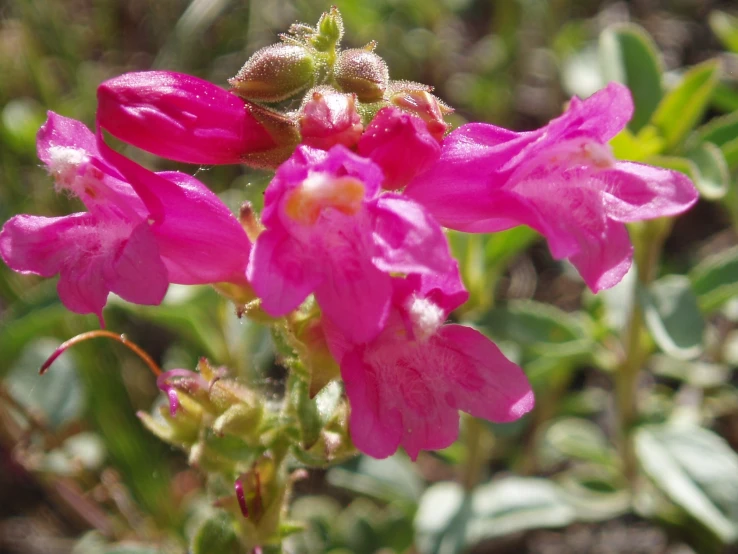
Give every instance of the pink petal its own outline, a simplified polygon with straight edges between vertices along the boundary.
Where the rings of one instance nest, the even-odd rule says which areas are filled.
[[[146,221],[136,227],[128,238],[122,251],[115,261],[109,283],[110,290],[129,302],[145,305],[159,305],[166,294],[169,282],[167,270],[160,256],[155,237]]]
[[[570,261],[578,270],[588,287],[595,293],[610,288],[618,283],[628,271],[632,263],[633,250],[626,227],[623,223],[607,219],[605,227],[599,236],[583,238],[580,252],[570,257]]]
[[[383,394],[388,390],[381,376],[376,374],[373,367],[365,363],[360,350],[351,352],[345,356],[341,363],[341,372],[351,406],[350,421],[349,423],[352,441],[359,450],[375,458],[386,458],[395,452],[400,444],[403,434],[403,423],[400,410],[384,403]]]
[[[57,274],[70,256],[70,247],[74,249],[74,244],[66,238],[76,230],[82,228],[93,228],[98,224],[92,214],[78,213],[64,217],[49,218],[22,214],[12,218],[4,225],[0,234],[0,256],[12,270],[22,273],[50,277]]]
[[[444,374],[445,391],[451,405],[474,416],[497,422],[506,422],[516,420],[533,408],[534,402],[533,392],[527,379],[521,368],[506,358],[495,344],[476,330],[460,325],[444,325],[433,340],[437,359],[446,363],[436,369]]]
[[[37,137],[37,148],[38,156],[48,167],[53,162],[49,150],[53,147],[66,147],[80,150],[92,157],[98,156],[98,152],[94,134],[80,121],[64,117],[49,110],[46,122],[40,127]]]
[[[218,197],[202,183],[189,175],[177,172],[163,172],[156,175],[178,186],[176,193],[161,197],[166,207],[165,217],[161,223],[152,227],[171,282],[183,284],[197,284],[234,281],[245,278],[251,246],[250,240],[234,215]]]
[[[584,100],[573,97],[565,114],[550,123],[551,126],[563,121],[567,126],[576,127],[578,131],[591,137],[602,143],[606,143],[621,131],[632,118],[634,107],[631,94],[627,86],[611,81],[607,86]]]
[[[393,302],[396,307],[404,309],[409,301],[414,297],[425,298],[441,308],[447,316],[454,310],[461,306],[468,300],[469,294],[462,283],[457,260],[452,260],[450,265],[443,273],[411,274],[404,278],[393,279],[393,287],[394,293]]]
[[[685,211],[697,202],[699,194],[689,178],[680,172],[631,162],[618,162],[614,168],[597,174],[597,178],[603,182],[604,199],[608,216],[617,221],[630,222],[677,215]]]
[[[371,158],[381,168],[385,178],[382,185],[385,189],[396,190],[405,186],[414,177],[429,168],[439,157],[441,148],[439,142],[431,135],[425,122],[418,117],[408,114],[397,108],[385,107],[380,110],[364,132],[358,145],[358,152],[363,156]]]
[[[360,343],[373,339],[383,327],[390,308],[392,293],[391,277],[377,270],[367,258],[358,256],[324,260],[324,279],[315,290],[315,296],[325,316],[333,321],[342,331],[351,342]]]
[[[378,250],[373,259],[376,267],[385,272],[408,273],[444,273],[453,263],[447,240],[440,226],[419,204],[407,198],[390,194],[386,194],[379,197],[376,202],[366,206],[374,216],[373,237]]]
[[[247,277],[257,295],[261,298],[263,309],[272,317],[280,317],[295,309],[313,292],[320,281],[321,277],[312,263],[304,258],[304,253],[298,244],[287,234],[280,230],[268,229],[260,234],[254,245],[247,272]]]
[[[138,147],[163,157],[188,163],[209,164],[240,163],[245,153],[266,150],[275,146],[274,140],[246,107],[243,100],[211,83],[189,75],[164,71],[126,73],[102,83],[98,89],[98,123],[116,137]]]
[[[66,266],[62,268],[57,286],[57,292],[64,306],[75,313],[84,314],[94,314],[98,316],[101,327],[105,327],[102,312],[111,288],[105,281],[106,266],[109,260],[102,256],[93,256],[83,262],[72,266]]]

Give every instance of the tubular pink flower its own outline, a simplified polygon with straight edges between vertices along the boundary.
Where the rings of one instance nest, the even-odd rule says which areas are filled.
[[[409,183],[411,179],[430,167],[439,157],[441,150],[440,142],[429,132],[427,124],[420,118],[406,113],[398,108],[386,107],[378,112],[362,136],[358,144],[358,151],[361,155],[369,158],[381,167],[385,177],[382,186],[388,190],[400,189]]]
[[[163,71],[144,71],[124,74],[104,82],[98,88],[98,109],[97,116],[99,125],[118,138],[137,147],[165,158],[187,163],[204,164],[228,164],[241,163],[245,154],[271,150],[277,144],[241,98],[207,81],[185,74]]]
[[[18,214],[7,222],[0,233],[0,255],[7,265],[16,271],[50,277],[59,273],[58,291],[63,304],[76,313],[95,313],[102,321],[102,310],[111,291],[136,304],[159,304],[170,283],[200,284],[224,281],[243,283],[251,245],[246,234],[226,206],[204,185],[190,176],[173,172],[155,174],[112,151],[80,122],[49,112],[49,117],[38,133],[38,154],[55,180],[57,189],[67,191],[81,200],[89,211],[53,218]]]
[[[342,327],[351,340],[367,341],[381,330],[388,313],[392,292],[390,272],[402,274],[444,272],[452,262],[447,242],[440,226],[415,203],[401,196],[380,193],[381,171],[372,161],[356,155],[339,145],[327,152],[302,146],[280,168],[266,191],[262,221],[266,228],[256,240],[247,275],[266,312],[277,318],[296,308],[313,292],[326,317]]]
[[[323,321],[330,349],[339,362],[351,408],[350,425],[352,440],[360,451],[377,458],[388,457],[402,445],[414,460],[420,451],[446,448],[458,437],[459,410],[496,422],[505,422],[517,419],[532,409],[534,402],[532,390],[521,368],[508,360],[492,342],[476,330],[459,325],[443,324],[450,311],[465,301],[467,295],[454,268],[454,272],[432,276],[411,276],[412,281],[396,279],[392,311],[382,332],[372,341],[356,344],[346,339],[340,328],[329,321]]]
[[[689,179],[681,173],[637,163],[615,161],[606,143],[623,128],[632,115],[633,107],[629,90],[620,84],[612,83],[583,102],[575,97],[564,114],[537,131],[518,133],[486,124],[467,124],[452,132],[444,141],[440,159],[433,167],[410,183],[404,192],[428,209],[445,227],[470,232],[494,232],[522,224],[530,226],[544,235],[555,259],[568,258],[577,268],[588,286],[595,292],[611,287],[620,281],[631,265],[632,248],[624,223],[679,214],[697,202],[698,193]]]

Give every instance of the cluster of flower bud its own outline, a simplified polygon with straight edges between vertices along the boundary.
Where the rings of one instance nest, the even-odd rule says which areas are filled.
[[[377,45],[374,40],[362,48],[339,49],[343,34],[343,23],[339,11],[335,7],[323,14],[315,28],[301,23],[293,25],[288,33],[281,35],[282,42],[265,47],[254,53],[236,75],[229,80],[233,92],[249,103],[265,104],[260,121],[267,126],[270,114],[279,122],[278,104],[302,96],[299,110],[286,113],[298,128],[301,143],[327,150],[338,143],[351,148],[357,144],[362,132],[382,107],[393,106],[418,117],[426,123],[431,134],[440,142],[447,128],[443,116],[453,111],[431,94],[432,87],[409,82],[390,80],[387,64],[375,51]],[[277,140],[294,146],[294,133],[285,127],[286,135],[279,137],[271,133]]]

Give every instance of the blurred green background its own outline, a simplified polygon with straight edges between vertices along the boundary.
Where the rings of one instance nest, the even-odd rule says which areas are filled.
[[[456,109],[452,122],[486,121],[518,130],[537,128],[560,113],[570,95],[588,96],[614,75],[604,30],[634,22],[651,37],[667,91],[687,67],[720,58],[723,72],[712,83],[694,124],[722,123],[702,129],[699,139],[717,145],[721,158],[702,172],[704,201],[675,224],[665,244],[661,275],[671,276],[654,295],[654,318],[639,400],[642,419],[637,443],[641,469],[631,489],[616,451],[612,370],[617,366],[624,311],[634,300],[623,287],[595,299],[567,267],[552,260],[544,243],[524,228],[489,237],[450,235],[473,298],[459,317],[479,325],[524,366],[539,395],[536,413],[515,424],[500,427],[466,420],[461,442],[439,454],[423,454],[415,465],[402,454],[381,462],[362,457],[329,471],[314,471],[296,487],[292,518],[313,523],[285,547],[286,552],[670,553],[729,552],[738,536],[738,394],[735,370],[738,363],[738,192],[738,27],[735,1],[691,0],[590,1],[586,0],[344,0],[336,2],[345,20],[347,47],[377,40],[392,77],[432,84],[437,95]],[[181,552],[208,507],[200,475],[188,467],[184,455],[153,438],[134,415],[159,401],[155,381],[140,361],[116,342],[94,341],[73,348],[42,378],[36,370],[58,344],[77,333],[97,328],[97,319],[68,313],[57,300],[54,281],[18,275],[0,266],[0,553]],[[35,154],[35,135],[48,109],[93,125],[96,87],[103,80],[131,70],[162,69],[191,73],[224,86],[254,50],[269,44],[295,20],[313,24],[329,5],[313,0],[127,0],[5,0],[0,8],[0,222],[20,213],[59,215],[78,210],[77,201],[58,194]],[[162,308],[145,308],[113,300],[105,312],[108,329],[125,333],[166,368],[193,368],[201,355],[230,368],[235,375],[269,395],[279,395],[284,372],[276,367],[269,332],[236,316],[232,307],[209,289],[173,287]],[[127,147],[125,152],[153,169],[174,168],[196,174],[235,209],[244,199],[259,199],[269,175],[239,167],[192,167],[166,162]],[[154,545],[115,550],[103,545],[118,541]],[[688,295],[668,320],[663,304]],[[666,422],[690,424],[691,433],[660,425]],[[481,467],[468,467],[468,459],[482,459]],[[482,456],[471,456],[469,448],[482,448]],[[629,57],[627,35],[620,53]]]

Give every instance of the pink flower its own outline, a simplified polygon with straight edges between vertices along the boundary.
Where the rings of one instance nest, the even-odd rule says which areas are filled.
[[[251,110],[251,106],[235,95],[207,81],[185,74],[163,71],[127,73],[104,82],[98,88],[98,124],[118,138],[144,150],[166,158],[187,163],[204,164],[231,164],[243,162],[246,155],[270,150],[276,147],[276,142]]]
[[[395,279],[393,305],[386,326],[376,338],[363,344],[351,343],[333,322],[324,321],[324,327],[331,351],[339,362],[351,408],[350,425],[352,440],[360,451],[377,458],[388,457],[402,445],[413,460],[421,450],[443,449],[453,443],[458,436],[459,410],[496,422],[508,422],[519,418],[532,409],[534,402],[532,390],[521,368],[508,360],[492,342],[476,330],[460,325],[443,324],[450,311],[464,302],[467,296],[455,267],[451,273]]]
[[[38,136],[38,153],[56,182],[56,187],[78,197],[89,210],[63,217],[15,216],[4,225],[0,237],[0,256],[15,271],[50,277],[59,273],[58,290],[62,303],[72,311],[83,314],[94,313],[100,317],[110,291],[131,302],[142,304],[160,304],[169,283],[196,284],[230,281],[242,284],[251,246],[247,236],[227,207],[204,185],[192,177],[176,172],[152,173],[111,150],[80,122],[50,113]]]
[[[342,327],[351,340],[368,340],[380,331],[388,314],[392,292],[390,272],[399,274],[443,272],[452,262],[446,240],[441,228],[413,201],[398,195],[380,194],[381,170],[371,161],[356,155],[339,145],[327,152],[303,146],[280,168],[266,191],[262,219],[266,229],[256,240],[247,275],[266,312],[277,318],[295,309],[312,293],[326,316]]]
[[[543,128],[529,132],[518,133],[486,124],[467,124],[451,133],[444,141],[441,157],[433,167],[407,185],[406,194],[426,207],[445,227],[470,232],[494,232],[522,224],[532,227],[546,237],[553,256],[558,259],[567,258],[576,266],[586,283],[594,292],[611,287],[620,281],[631,265],[632,247],[624,223],[679,214],[697,202],[698,194],[690,180],[681,173],[636,163],[615,161],[606,143],[625,126],[634,111],[627,87],[612,83],[584,101],[573,98],[566,112]]]
[[[401,189],[415,176],[432,166],[437,160],[441,151],[440,142],[429,132],[427,123],[418,117],[408,114],[397,108],[387,107],[380,110],[367,128],[358,144],[358,151],[361,155],[369,158],[381,167],[385,177],[382,186],[388,190]]]

